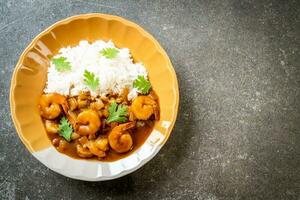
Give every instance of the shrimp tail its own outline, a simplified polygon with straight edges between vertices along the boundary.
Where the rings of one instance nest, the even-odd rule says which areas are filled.
[[[61,105],[63,109],[63,111],[68,120],[72,126],[75,131],[77,127],[77,122],[75,117],[70,112],[68,104],[65,102],[64,101]]]
[[[75,131],[77,128],[77,122],[76,118],[72,116],[68,111],[66,114],[66,116],[68,120],[72,126]]]

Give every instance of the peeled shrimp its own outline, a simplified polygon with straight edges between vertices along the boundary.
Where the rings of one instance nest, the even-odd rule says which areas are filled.
[[[93,141],[89,141],[87,144],[87,146],[91,153],[97,156],[98,157],[105,157],[106,155],[105,150],[106,152],[109,148],[108,143],[108,139],[103,137],[98,137],[97,139]]]
[[[137,96],[139,97],[135,98],[131,106],[131,110],[137,119],[144,120],[145,120],[149,119],[152,114],[155,114],[155,118],[158,119],[159,115],[159,109],[157,104],[155,100],[148,96]]]
[[[93,155],[88,148],[85,148],[79,144],[77,145],[76,146],[77,154],[81,157],[85,158],[92,157]]]
[[[105,137],[99,137],[94,141],[96,146],[96,147],[103,151],[105,151],[109,150],[108,139]]]
[[[53,119],[59,116],[61,113],[62,112],[61,107],[62,106],[64,112],[67,113],[68,109],[68,105],[67,101],[65,97],[59,94],[55,93],[50,93],[52,94],[43,94],[40,99],[39,104],[40,109],[42,117],[48,119]]]
[[[109,144],[113,150],[119,153],[123,153],[129,151],[131,148],[133,144],[133,141],[131,136],[128,130],[134,127],[135,126],[135,122],[127,122],[129,123],[122,124],[117,126],[113,128],[109,134],[108,139]]]
[[[58,133],[59,129],[59,127],[57,123],[53,121],[49,120],[45,120],[45,126],[47,133],[51,134],[55,134]]]
[[[95,134],[98,130],[101,124],[101,122],[97,112],[89,109],[82,112],[78,115],[77,120],[78,129],[77,132],[81,135],[95,135]]]

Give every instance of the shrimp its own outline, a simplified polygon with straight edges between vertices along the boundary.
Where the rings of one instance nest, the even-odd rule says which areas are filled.
[[[139,97],[135,98],[131,106],[131,110],[137,119],[142,120],[148,120],[153,113],[155,115],[155,119],[158,120],[159,116],[159,109],[158,105],[155,100],[154,100],[149,96],[137,96]]]
[[[105,151],[109,150],[108,139],[105,137],[99,137],[95,140],[95,144],[97,147],[98,148],[103,151]]]
[[[98,130],[101,124],[101,122],[97,112],[93,110],[89,109],[90,110],[86,110],[80,113],[77,118],[78,128],[77,132],[81,135],[95,135],[95,134]]]
[[[77,154],[81,157],[85,158],[92,157],[93,155],[90,151],[89,149],[85,148],[79,144],[76,145]]]
[[[59,129],[59,127],[57,123],[53,121],[49,120],[45,120],[45,126],[47,133],[51,134],[55,134],[58,133]]]
[[[123,153],[128,151],[132,148],[133,142],[132,138],[130,134],[127,130],[132,128],[135,127],[135,122],[127,122],[129,123],[122,124],[117,126],[113,128],[109,134],[108,139],[109,144],[113,150],[119,153]]]
[[[75,97],[71,97],[67,99],[67,100],[70,110],[71,111],[75,110],[78,106],[78,102]]]
[[[68,120],[74,129],[76,129],[77,125],[77,120],[76,122],[77,117],[75,112],[70,110],[66,113],[66,116]]]
[[[55,93],[50,93],[52,94],[43,94],[40,99],[39,103],[39,107],[41,112],[42,117],[48,119],[53,119],[59,116],[61,113],[62,112],[61,107],[62,106],[64,112],[67,113],[68,109],[68,105],[67,101],[65,97],[59,94]]]
[[[108,139],[103,137],[98,137],[96,140],[92,141],[90,140],[87,144],[87,146],[91,153],[95,155],[100,158],[101,157],[105,157],[106,155],[105,151],[107,151],[109,149],[108,144]]]

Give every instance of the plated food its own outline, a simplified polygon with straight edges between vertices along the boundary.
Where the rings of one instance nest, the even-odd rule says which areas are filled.
[[[76,158],[93,159],[98,159],[102,161],[111,161],[119,159],[127,155],[143,144],[153,129],[154,123],[159,120],[159,104],[158,97],[153,90],[149,81],[147,71],[142,63],[133,63],[129,50],[125,48],[118,49],[111,41],[107,42],[99,40],[92,43],[85,41],[81,41],[77,46],[61,48],[58,54],[53,56],[51,60],[47,75],[47,82],[44,91],[39,100],[39,109],[48,136],[55,148],[60,152]]]
[[[176,75],[168,56],[156,39],[140,26],[121,17],[97,13],[91,13],[69,17],[53,24],[35,37],[22,53],[12,75],[10,91],[10,112],[19,138],[33,156],[48,168],[62,175],[75,179],[90,181],[100,181],[114,179],[135,171],[153,158],[168,140],[175,122],[178,110],[179,94]],[[130,150],[125,152],[131,142],[126,143],[127,145],[123,153],[116,152],[109,143],[109,133],[119,125],[123,125],[113,133],[122,132],[126,142],[131,135],[132,143]],[[141,119],[140,112],[133,113],[132,108],[136,99],[146,96],[154,100],[155,104],[147,107],[146,112],[151,115],[147,120]],[[98,114],[100,125],[94,120],[96,126],[86,126],[84,119],[95,119]],[[77,147],[88,151],[87,157],[79,157]],[[96,134],[83,133],[85,129],[91,130],[97,128]],[[51,112],[41,117],[41,111],[45,108],[44,113]],[[118,139],[120,134],[111,134]],[[110,109],[114,114],[109,118]],[[137,101],[139,106],[144,101]],[[113,119],[122,120],[114,123]],[[103,71],[110,72],[106,76]],[[127,103],[123,98],[127,95]],[[101,53],[102,48],[107,50]],[[79,140],[78,135],[82,138],[87,138]],[[143,89],[148,92],[143,94]],[[114,42],[106,42],[110,40]]]

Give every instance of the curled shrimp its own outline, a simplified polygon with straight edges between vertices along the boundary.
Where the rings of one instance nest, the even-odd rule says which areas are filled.
[[[89,141],[87,137],[85,136],[84,136],[78,139],[78,141],[79,142],[76,146],[77,154],[81,157],[85,158],[92,157],[93,155],[87,147],[87,145]]]
[[[48,94],[43,94],[40,99],[39,103],[39,107],[41,112],[42,117],[48,119],[53,119],[59,116],[61,113],[62,112],[61,107],[62,107],[64,112],[67,113],[68,109],[68,105],[67,101],[65,97],[59,94],[55,93],[52,93]]]
[[[49,120],[45,120],[45,126],[47,133],[51,134],[55,134],[58,133],[59,129],[59,125],[53,121]]]
[[[78,128],[77,132],[81,135],[95,135],[95,134],[98,130],[101,124],[101,122],[97,112],[89,109],[90,110],[86,110],[80,113],[77,118],[77,124]]]
[[[129,151],[131,148],[133,144],[133,141],[131,136],[128,130],[134,127],[135,127],[135,122],[127,122],[129,123],[122,124],[117,126],[113,128],[109,134],[108,139],[109,144],[113,150],[119,153],[123,153]]]
[[[137,96],[139,97],[135,98],[131,106],[131,110],[136,118],[142,120],[148,120],[153,113],[155,115],[155,119],[158,120],[159,116],[159,109],[158,105],[154,99],[149,96]]]
[[[100,157],[104,157],[106,156],[106,152],[109,148],[108,143],[108,139],[103,137],[98,137],[97,139],[93,141],[89,141],[87,144],[87,146],[90,152],[100,158]]]
[[[79,144],[76,145],[77,154],[81,157],[85,158],[92,157],[93,155],[90,151],[89,149],[84,147]]]

